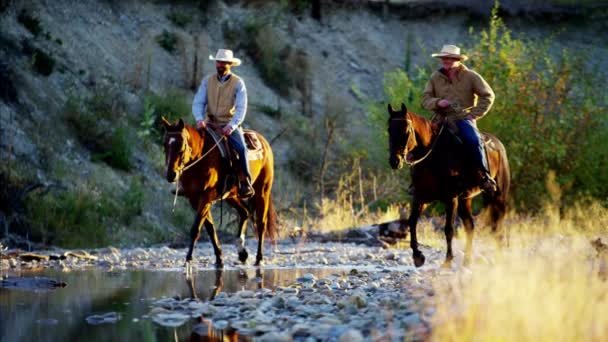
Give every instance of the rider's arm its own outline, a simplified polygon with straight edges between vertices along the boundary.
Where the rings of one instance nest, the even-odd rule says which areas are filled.
[[[478,98],[476,106],[468,113],[476,118],[474,119],[479,119],[485,115],[491,108],[495,98],[495,94],[489,84],[478,74],[473,72],[473,91],[477,96]]]
[[[207,104],[207,90],[208,78],[204,78],[201,83],[197,92],[193,100],[192,107],[192,113],[197,123],[198,122],[205,119],[206,108]]]
[[[437,111],[438,107],[437,104],[439,100],[442,100],[440,98],[436,97],[435,92],[434,84],[433,83],[433,79],[431,78],[426,84],[425,88],[423,92],[422,103],[423,107],[429,111],[433,112]]]
[[[229,124],[233,129],[235,129],[242,124],[243,120],[244,121],[247,109],[247,91],[243,80],[241,79],[236,86],[235,91],[235,112],[233,117]]]

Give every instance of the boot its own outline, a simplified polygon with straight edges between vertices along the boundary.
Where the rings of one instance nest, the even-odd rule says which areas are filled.
[[[255,192],[251,184],[249,177],[245,177],[245,179],[240,181],[239,184],[238,194],[240,198],[247,199],[254,196]]]
[[[489,194],[491,194],[497,191],[497,185],[494,179],[491,178],[490,174],[486,171],[480,170],[479,174],[480,176],[480,188],[485,192]]]

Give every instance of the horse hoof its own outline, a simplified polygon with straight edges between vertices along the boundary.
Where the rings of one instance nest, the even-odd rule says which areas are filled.
[[[243,263],[245,263],[248,257],[248,254],[246,250],[244,249],[242,249],[242,250],[238,252],[238,256],[240,261]]]
[[[258,260],[255,262],[255,266],[263,266],[263,264],[264,264],[262,260]]]
[[[416,253],[415,252],[413,256],[414,264],[416,267],[420,267],[425,264],[425,259],[424,255],[420,252]]]
[[[450,260],[445,260],[441,267],[444,269],[451,269],[452,265],[452,261]]]
[[[215,266],[216,269],[223,269],[224,266],[223,261],[219,260],[221,261],[216,261]]]
[[[471,265],[471,258],[465,256],[464,260],[463,261],[463,266],[467,267]]]

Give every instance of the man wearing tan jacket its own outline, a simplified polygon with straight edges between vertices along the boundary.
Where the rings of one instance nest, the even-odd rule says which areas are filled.
[[[242,130],[240,126],[244,120],[247,109],[247,92],[243,79],[231,72],[231,68],[241,64],[241,60],[234,57],[232,50],[219,49],[214,57],[210,55],[209,59],[215,61],[217,72],[204,78],[193,100],[192,111],[196,121],[197,128],[206,128],[208,122],[222,127],[222,133],[227,136],[231,146],[238,152],[241,170],[245,180],[239,175],[239,197],[248,198],[254,195],[254,190],[251,184],[251,178],[245,142]]]
[[[476,121],[485,115],[491,108],[495,97],[494,92],[485,80],[474,71],[467,68],[462,62],[468,58],[460,53],[460,48],[454,45],[444,45],[440,52],[430,55],[441,60],[441,68],[433,73],[423,92],[423,104],[424,108],[434,113],[433,118],[434,123],[447,119],[455,124],[458,128],[460,137],[465,145],[469,147],[474,154],[476,165],[479,171],[480,187],[487,192],[492,192],[496,190],[496,184],[489,174],[488,164],[481,137],[476,125]]]

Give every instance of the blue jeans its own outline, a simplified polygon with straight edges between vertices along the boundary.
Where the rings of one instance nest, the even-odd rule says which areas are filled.
[[[488,173],[489,169],[488,164],[481,136],[473,120],[459,120],[455,122],[459,129],[459,135],[463,142],[473,153],[474,161],[478,167],[483,167],[484,171]]]
[[[251,177],[247,155],[246,145],[242,129],[238,126],[231,134],[228,138],[230,145],[238,152],[242,170],[244,170],[246,176],[251,180]]]

